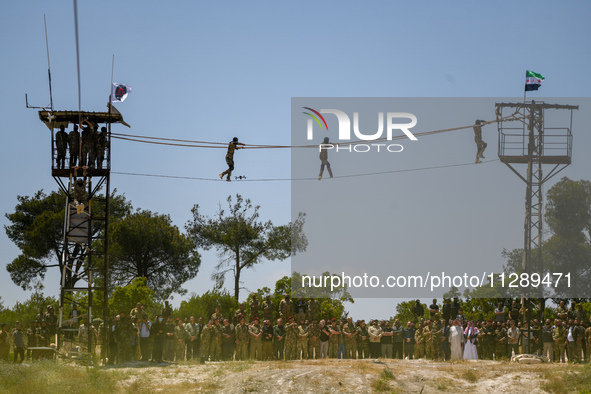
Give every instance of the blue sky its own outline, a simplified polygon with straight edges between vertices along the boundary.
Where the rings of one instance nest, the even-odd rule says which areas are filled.
[[[125,102],[117,105],[132,129],[116,126],[114,132],[185,139],[226,142],[236,135],[246,144],[290,144],[291,97],[521,97],[527,68],[547,76],[540,91],[530,93],[530,97],[586,97],[591,86],[584,72],[591,67],[591,29],[588,22],[591,5],[583,1],[564,3],[545,1],[454,2],[340,1],[310,2],[248,2],[154,1],[134,2],[104,1],[78,4],[79,16],[82,109],[103,112],[108,98],[112,59],[115,55],[114,81],[131,85],[134,90]],[[42,106],[49,104],[43,14],[47,19],[55,109],[76,110],[78,105],[73,8],[72,1],[3,2],[0,15],[1,60],[0,91],[3,135],[1,213],[13,212],[17,195],[31,195],[39,189],[54,190],[58,188],[51,176],[50,134],[33,109],[25,109],[25,92],[33,105]],[[290,221],[290,182],[212,182],[112,175],[112,185],[138,208],[170,214],[174,223],[183,229],[194,203],[209,215],[231,194],[239,193],[261,206],[261,216],[278,224]],[[435,182],[443,192],[470,190],[491,176],[495,180],[476,201],[464,201],[466,211],[476,215],[487,213],[480,220],[496,230],[484,238],[507,248],[521,247],[525,185],[500,163],[494,163],[493,174],[476,174],[473,167],[460,175],[472,181],[447,183],[442,175],[408,178],[409,185]],[[112,171],[214,178],[225,167],[223,151],[146,145],[117,140],[112,145]],[[290,153],[284,150],[249,150],[236,153],[236,174],[254,178],[290,178]],[[0,295],[7,306],[30,295],[13,284],[4,268],[20,251],[0,232]],[[289,273],[289,262],[266,263],[244,275],[245,286],[253,291]],[[587,130],[575,130],[574,164],[562,173],[574,179],[591,179],[588,163],[583,160],[591,145]],[[351,309],[353,316],[368,313],[393,315],[395,300],[359,300]],[[473,138],[467,134],[465,142],[453,143],[454,149],[465,147],[466,155],[453,161],[449,156],[435,154],[425,158],[424,166],[469,162],[474,156]],[[185,286],[198,294],[213,287],[209,278],[216,254],[205,254],[199,276]],[[499,189],[515,218],[511,221],[498,220],[486,207],[499,198]],[[452,231],[441,231],[432,250],[426,242],[423,258],[439,253],[436,248],[457,245]],[[484,129],[490,158],[496,155],[496,129]],[[58,294],[57,275],[49,273],[45,285],[47,294]],[[439,213],[429,211],[429,217],[418,215],[415,223],[426,223]],[[447,139],[434,137],[444,152]],[[498,260],[502,250],[486,250]],[[3,214],[1,224],[8,224]]]

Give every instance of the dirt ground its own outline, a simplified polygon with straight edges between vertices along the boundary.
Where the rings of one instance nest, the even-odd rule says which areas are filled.
[[[247,392],[274,393],[339,393],[384,392],[407,393],[475,392],[516,393],[579,392],[591,389],[591,379],[586,379],[589,367],[557,364],[520,365],[515,363],[491,361],[436,362],[425,360],[380,360],[317,360],[278,362],[258,362],[254,361],[171,364],[138,363],[125,366],[103,369],[121,375],[121,388],[125,391],[173,391],[238,393]]]

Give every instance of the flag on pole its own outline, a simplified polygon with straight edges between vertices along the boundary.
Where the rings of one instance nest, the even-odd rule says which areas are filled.
[[[131,91],[131,86],[122,84],[114,83],[112,85],[111,98],[111,102],[123,102]]]
[[[546,78],[540,74],[533,72],[528,70],[527,72],[526,70],[526,78],[525,91],[531,91],[535,90],[537,91],[541,85],[542,80]]]

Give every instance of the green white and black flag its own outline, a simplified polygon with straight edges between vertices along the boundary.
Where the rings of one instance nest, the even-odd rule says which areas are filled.
[[[526,78],[525,91],[529,91],[538,90],[541,85],[542,80],[546,78],[540,74],[533,72],[528,70],[527,72],[526,70]]]

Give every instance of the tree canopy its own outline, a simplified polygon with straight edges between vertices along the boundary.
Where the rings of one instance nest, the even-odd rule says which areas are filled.
[[[61,273],[63,266],[60,258],[62,249],[64,216],[66,199],[63,193],[54,191],[47,195],[41,190],[31,197],[25,196],[17,196],[18,203],[14,212],[4,214],[11,224],[4,226],[8,238],[18,246],[22,253],[7,265],[7,269],[14,283],[20,286],[25,290],[30,290],[37,280],[43,280],[49,267],[59,267]],[[123,195],[116,195],[116,189],[111,195],[111,218],[115,219],[125,216],[131,209],[131,205]],[[93,207],[94,213],[98,216],[104,216],[104,198],[98,197]],[[96,222],[93,228],[93,236],[104,230],[102,222]]]
[[[123,286],[130,284],[136,278],[142,277],[147,279],[147,285],[154,290],[157,299],[167,299],[173,292],[185,295],[187,291],[181,287],[183,283],[193,278],[197,275],[201,261],[199,253],[195,249],[195,242],[188,236],[180,233],[179,229],[173,225],[169,216],[156,214],[146,210],[137,211],[114,223],[111,228],[110,264],[111,282],[116,285]]]
[[[263,222],[259,220],[259,206],[253,206],[250,199],[245,199],[238,193],[234,204],[230,195],[227,200],[228,209],[223,209],[220,204],[218,213],[212,219],[199,213],[199,205],[195,205],[192,210],[193,220],[188,223],[186,227],[198,247],[208,250],[212,248],[217,249],[220,260],[212,274],[212,279],[216,284],[216,289],[220,289],[223,285],[227,274],[232,273],[234,280],[234,298],[238,300],[241,286],[240,277],[243,269],[250,268],[264,260],[283,260],[298,252],[304,251],[307,246],[307,240],[303,232],[304,214],[300,214],[295,222],[291,222],[286,225],[275,226],[271,221]]]

